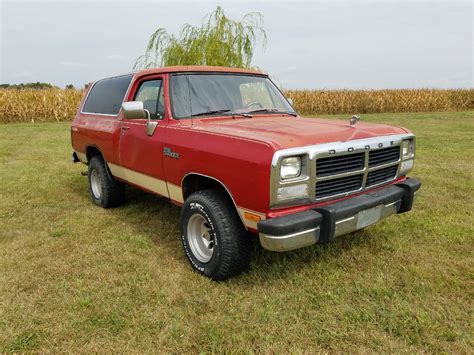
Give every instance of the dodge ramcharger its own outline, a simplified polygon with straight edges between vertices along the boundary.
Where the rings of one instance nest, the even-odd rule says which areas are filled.
[[[181,66],[150,69],[99,80],[91,84],[86,91],[71,127],[73,161],[86,164],[90,197],[93,203],[104,208],[117,207],[125,201],[125,184],[155,194],[181,207],[180,222],[183,249],[193,269],[214,280],[223,280],[248,270],[252,248],[252,236],[257,235],[263,248],[281,252],[328,242],[339,236],[364,228],[392,215],[410,211],[421,182],[406,176],[414,166],[415,148],[415,135],[405,128],[359,121],[357,116],[343,120],[300,117],[293,106],[266,74],[253,70],[218,67]]]

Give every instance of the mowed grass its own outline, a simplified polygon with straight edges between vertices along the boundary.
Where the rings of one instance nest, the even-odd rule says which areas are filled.
[[[365,230],[341,237],[329,245],[311,247],[283,254],[264,251],[255,243],[253,262],[249,273],[223,283],[212,282],[192,271],[182,250],[179,229],[179,208],[159,198],[131,188],[127,190],[127,203],[122,207],[105,211],[89,202],[86,178],[80,174],[86,167],[70,163],[69,123],[0,125],[0,351],[69,351],[73,352],[108,351],[240,352],[259,351],[428,352],[473,353],[474,245],[473,241],[474,183],[474,115],[473,111],[452,113],[363,115],[363,120],[400,125],[410,128],[417,134],[417,160],[412,174],[424,182],[413,212],[392,217]]]

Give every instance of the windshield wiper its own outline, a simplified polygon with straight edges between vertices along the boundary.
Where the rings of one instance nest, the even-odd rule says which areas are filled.
[[[277,109],[271,108],[261,108],[263,109],[258,109],[251,111],[247,112],[248,114],[257,113],[263,113],[265,112],[278,113],[286,114],[297,117],[297,113],[293,111],[281,111]]]
[[[223,113],[229,112],[232,110],[228,109],[219,109],[221,110],[216,110],[204,112],[193,114],[190,116],[192,117],[208,115]]]
[[[242,113],[232,112],[228,112],[227,115],[238,116],[246,117],[249,118],[253,118],[251,117],[253,116],[248,113]]]
[[[206,115],[210,115],[222,113],[226,113],[226,115],[240,116],[245,117],[251,118],[252,116],[248,113],[240,113],[234,112],[229,109],[219,109],[221,110],[216,110],[204,112],[199,113],[191,115],[191,117],[202,116]]]

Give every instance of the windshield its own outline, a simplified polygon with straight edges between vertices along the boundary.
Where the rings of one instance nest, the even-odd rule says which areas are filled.
[[[174,118],[179,119],[197,116],[226,115],[252,113],[269,113],[294,112],[291,106],[271,81],[267,77],[254,75],[234,74],[191,73],[187,74],[174,74],[171,78],[171,101]]]

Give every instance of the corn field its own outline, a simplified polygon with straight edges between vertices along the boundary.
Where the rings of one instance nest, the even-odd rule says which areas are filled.
[[[66,121],[72,120],[75,115],[81,99],[83,92],[79,90],[69,89],[64,90],[55,88],[49,89],[4,89],[0,90],[0,123],[13,122],[43,122]]]
[[[410,89],[390,90],[333,90],[329,91],[315,90],[290,90],[285,92],[286,96],[293,99],[295,107],[299,113],[303,115],[326,114],[340,114],[402,112],[427,112],[460,111],[470,110],[474,109],[474,89],[458,89],[448,90],[426,89]]]
[[[285,91],[285,95],[294,100],[294,106],[300,114],[308,116],[314,115],[344,113],[350,114],[359,113],[410,112],[430,112],[474,110],[474,89],[445,90],[427,89],[405,89],[403,90],[332,90],[328,91],[318,90],[291,90]],[[82,96],[83,91],[70,89],[0,89],[0,123],[15,122],[42,122],[69,121],[74,117]]]

